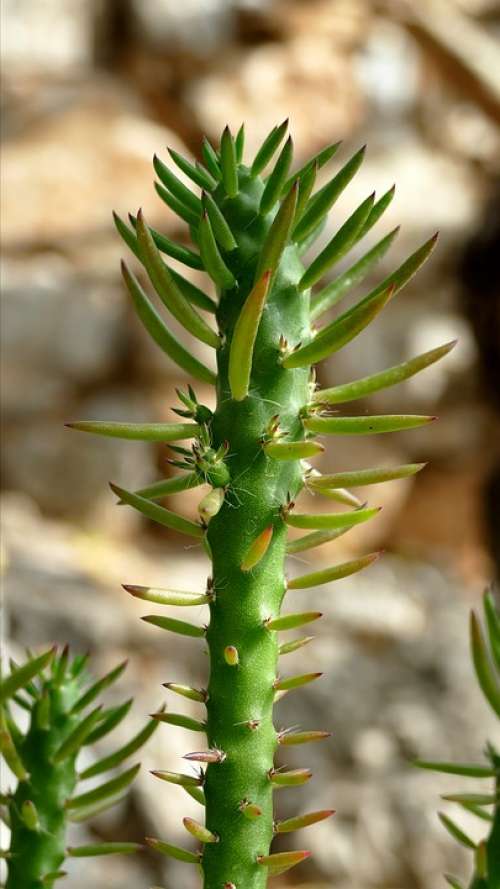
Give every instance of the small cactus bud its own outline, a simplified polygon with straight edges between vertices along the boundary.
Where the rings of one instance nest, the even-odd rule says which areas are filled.
[[[26,800],[21,807],[21,816],[27,828],[32,831],[37,832],[40,830],[40,822],[37,809],[34,803],[30,800]]]
[[[244,572],[248,572],[259,563],[266,553],[271,542],[273,534],[273,526],[271,525],[263,530],[259,536],[254,540],[240,566],[241,570]]]
[[[201,519],[206,523],[220,511],[224,500],[224,489],[220,487],[212,489],[208,494],[204,496],[198,505],[198,511]]]
[[[262,815],[262,810],[259,806],[254,803],[252,803],[247,800],[244,800],[240,803],[239,808],[240,812],[247,818],[251,820],[258,818]]]
[[[239,655],[238,651],[236,647],[231,645],[224,648],[224,658],[226,662],[229,666],[237,666],[239,663]]]

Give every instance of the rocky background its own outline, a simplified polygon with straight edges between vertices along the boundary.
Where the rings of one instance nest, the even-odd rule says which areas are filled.
[[[247,123],[250,152],[274,124],[289,115],[299,163],[329,140],[345,139],[342,158],[367,140],[369,149],[364,165],[330,220],[332,228],[374,187],[380,193],[396,181],[398,194],[377,235],[401,222],[402,230],[376,280],[438,228],[440,244],[429,264],[376,324],[322,370],[323,384],[364,375],[458,336],[460,345],[440,366],[365,403],[368,411],[437,413],[441,422],[411,433],[330,443],[321,468],[329,470],[428,459],[431,465],[415,479],[371,489],[371,503],[385,506],[380,518],[337,542],[334,558],[384,546],[387,556],[365,574],[310,593],[310,604],[327,612],[315,645],[308,649],[308,666],[327,673],[318,684],[280,703],[279,724],[298,723],[333,731],[332,742],[301,753],[300,763],[313,766],[316,777],[305,790],[280,795],[281,814],[333,806],[339,814],[299,838],[315,856],[275,886],[318,889],[439,889],[443,870],[466,874],[468,856],[447,838],[436,817],[440,795],[461,783],[411,769],[411,756],[475,758],[494,728],[474,683],[467,653],[467,612],[500,568],[500,355],[500,151],[500,3],[491,0],[196,0],[3,0],[3,304],[2,308],[4,640],[7,652],[69,640],[75,651],[91,650],[95,671],[105,670],[125,655],[131,660],[118,693],[137,696],[123,739],[162,701],[162,681],[204,682],[207,662],[197,643],[168,638],[138,620],[142,609],[121,590],[122,582],[202,588],[208,568],[203,552],[115,507],[108,480],[136,488],[166,471],[164,449],[78,435],[62,425],[73,418],[168,419],[182,374],[146,339],[125,298],[117,272],[122,246],[112,228],[109,214],[144,206],[153,222],[171,237],[186,237],[181,225],[159,204],[152,187],[151,156],[168,145],[197,154],[203,132],[215,140],[225,124]],[[187,738],[180,730],[162,727],[144,752],[142,773],[127,804],[75,833],[75,842],[89,837],[139,840],[144,832],[184,843],[181,815],[196,814],[196,803],[150,776],[149,768],[178,769]],[[156,884],[183,889],[199,886],[193,870],[146,853],[131,859],[70,861],[67,889],[138,889]],[[197,498],[184,495],[180,508],[191,514]],[[314,551],[314,562],[333,558],[327,548]]]

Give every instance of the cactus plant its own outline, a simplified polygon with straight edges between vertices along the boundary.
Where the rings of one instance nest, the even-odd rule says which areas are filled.
[[[111,485],[117,497],[157,523],[202,542],[212,564],[206,591],[184,592],[127,585],[125,589],[141,599],[161,605],[209,605],[211,619],[207,628],[168,617],[148,616],[144,619],[168,631],[205,639],[210,653],[210,676],[206,692],[171,684],[171,690],[201,703],[207,712],[198,719],[166,711],[157,719],[205,735],[208,741],[185,758],[207,766],[197,777],[159,771],[159,777],[182,785],[206,806],[204,824],[185,819],[185,827],[202,844],[193,852],[156,839],[148,840],[155,849],[182,861],[201,864],[205,889],[264,889],[270,876],[284,872],[307,857],[308,851],[270,852],[273,836],[326,818],[332,810],[308,814],[280,823],[273,808],[276,789],[303,784],[312,776],[307,768],[288,770],[275,766],[276,751],[329,736],[324,730],[277,731],[273,723],[273,705],[280,696],[318,678],[318,673],[282,677],[278,658],[308,643],[310,636],[280,643],[280,633],[321,617],[305,610],[281,613],[285,594],[346,577],[374,563],[376,552],[289,580],[284,570],[287,554],[301,552],[332,540],[378,513],[345,488],[409,476],[421,470],[423,463],[322,476],[305,462],[325,450],[315,435],[354,435],[410,429],[430,422],[434,417],[410,415],[338,415],[336,408],[406,379],[446,355],[453,342],[374,375],[321,390],[314,385],[314,365],[346,345],[371,322],[425,261],[436,243],[433,236],[382,282],[343,313],[317,330],[312,325],[366,278],[394,241],[397,229],[384,236],[330,283],[323,283],[331,268],[368,234],[392,200],[394,188],[378,199],[368,196],[305,269],[301,257],[318,236],[333,205],[361,165],[365,149],[358,151],[315,193],[316,173],[338,152],[338,143],[329,146],[292,174],[292,142],[285,123],[272,129],[250,165],[243,163],[244,129],[235,136],[226,127],[218,151],[205,139],[202,165],[169,151],[174,163],[202,192],[200,197],[156,156],[157,194],[188,224],[195,250],[175,243],[148,225],[141,210],[127,222],[115,215],[116,228],[141,265],[163,305],[191,335],[216,351],[216,371],[181,343],[125,262],[122,266],[123,279],[140,320],[160,348],[193,379],[215,387],[215,410],[200,404],[192,386],[180,394],[179,423],[134,424],[88,420],[67,424],[82,431],[135,440],[169,443],[192,438],[192,449],[173,444],[171,463],[183,472],[135,492]],[[206,483],[211,487],[200,502],[198,519],[190,520],[159,504],[158,499]],[[294,502],[303,487],[349,506],[349,510],[306,515],[296,510]],[[169,266],[169,258],[206,273],[215,285],[215,300]],[[307,531],[298,539],[287,540],[289,527]],[[268,176],[262,173],[281,149]]]
[[[132,701],[108,708],[93,705],[100,694],[120,676],[127,663],[122,663],[98,681],[89,683],[85,673],[87,657],[77,656],[70,660],[67,646],[59,655],[54,648],[38,657],[31,657],[20,666],[14,664],[11,672],[0,685],[0,752],[17,781],[15,792],[2,794],[3,817],[11,831],[10,849],[2,854],[7,860],[8,873],[5,889],[50,889],[66,874],[62,868],[66,856],[83,857],[112,854],[131,854],[142,847],[137,843],[109,842],[72,847],[67,845],[67,827],[72,822],[82,822],[122,800],[140,767],[137,763],[98,785],[82,791],[77,787],[80,782],[114,769],[139,750],[159,725],[152,720],[124,746],[80,771],[76,765],[81,748],[104,737],[127,715]],[[17,724],[13,714],[13,703],[27,712],[28,726],[24,732]]]
[[[474,852],[474,873],[468,885],[469,889],[497,889],[500,885],[500,753],[490,741],[485,747],[485,761],[479,764],[469,763],[432,762],[420,760],[415,763],[418,767],[448,774],[488,780],[494,784],[489,790],[477,792],[446,794],[443,799],[457,804],[462,808],[490,824],[488,837],[479,843],[474,842],[455,821],[444,813],[438,813],[442,824],[455,840]],[[480,622],[473,610],[470,616],[470,640],[471,656],[478,683],[487,702],[500,720],[500,615],[493,594],[487,591],[482,598],[487,635],[483,632]],[[445,878],[452,889],[464,889],[462,883],[454,876],[446,873]]]

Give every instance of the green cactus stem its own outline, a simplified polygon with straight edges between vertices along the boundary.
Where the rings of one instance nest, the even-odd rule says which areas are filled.
[[[52,889],[56,881],[64,876],[63,864],[66,857],[87,857],[95,855],[130,854],[142,848],[138,843],[99,843],[76,847],[67,846],[68,825],[73,821],[83,821],[121,801],[140,768],[138,763],[89,790],[80,792],[79,782],[115,769],[139,750],[157,728],[157,723],[152,721],[123,747],[79,772],[77,762],[82,747],[101,738],[115,727],[128,711],[130,705],[107,709],[95,704],[98,696],[120,676],[127,663],[122,663],[100,680],[90,684],[84,672],[86,658],[76,657],[71,660],[66,647],[58,656],[54,649],[13,669],[0,685],[0,751],[7,765],[18,781],[15,791],[4,795],[5,814],[11,831],[10,847],[6,854],[8,870],[6,889]],[[16,705],[29,713],[29,727],[22,733],[12,715]]]
[[[157,851],[188,863],[201,864],[205,889],[265,889],[269,877],[284,872],[308,857],[308,851],[270,852],[274,834],[313,824],[332,811],[277,821],[274,800],[277,788],[300,785],[312,777],[308,769],[281,770],[274,764],[278,747],[323,740],[330,732],[317,729],[278,733],[273,722],[273,705],[281,696],[319,677],[310,673],[290,677],[280,672],[279,657],[308,644],[312,636],[282,642],[280,633],[321,617],[301,609],[281,615],[285,594],[332,581],[370,566],[377,553],[287,580],[286,556],[331,541],[377,513],[344,485],[370,485],[416,473],[424,464],[322,477],[304,462],[325,450],[313,435],[351,435],[400,431],[425,424],[434,418],[408,415],[366,417],[329,415],[330,405],[355,399],[400,382],[445,355],[452,344],[368,378],[322,391],[315,388],[313,365],[350,343],[392,300],[434,249],[433,236],[389,276],[347,310],[317,330],[312,325],[366,278],[389,248],[398,231],[393,231],[365,252],[345,273],[326,281],[338,261],[366,236],[391,202],[395,189],[365,199],[306,269],[301,258],[322,229],[328,213],[363,161],[364,149],[358,151],[314,193],[315,177],[339,150],[339,143],[327,147],[295,173],[291,172],[293,148],[286,121],[272,130],[250,165],[243,163],[243,128],[235,139],[226,127],[218,151],[205,139],[202,165],[170,152],[173,162],[202,194],[198,194],[156,157],[157,193],[189,226],[195,249],[178,246],[148,225],[141,211],[130,217],[131,226],[115,215],[116,228],[142,267],[139,277],[123,264],[124,281],[141,322],[164,353],[192,378],[215,386],[215,411],[199,403],[191,385],[175,410],[183,423],[135,424],[84,421],[72,425],[77,429],[125,438],[168,442],[194,438],[193,447],[172,444],[170,463],[182,472],[134,493],[111,485],[118,497],[150,519],[202,542],[212,565],[206,591],[184,592],[126,585],[132,595],[160,605],[209,604],[210,620],[207,627],[149,614],[144,620],[168,631],[205,639],[210,653],[210,674],[206,692],[169,683],[170,691],[200,702],[200,719],[170,711],[156,716],[163,723],[183,726],[207,739],[185,758],[205,767],[194,786],[189,775],[158,771],[159,779],[180,784],[206,806],[204,823],[184,821],[189,834],[199,842],[194,852],[151,837],[148,841]],[[208,484],[196,520],[186,519],[155,501],[198,484]],[[305,485],[349,508],[306,516],[295,509],[295,499]],[[170,331],[167,312],[174,316],[189,334],[215,350],[215,363],[204,363]],[[169,267],[169,257],[206,272],[218,291],[216,301]],[[163,307],[160,313],[141,283],[147,275]],[[288,540],[290,526],[311,532]],[[215,316],[215,326],[201,314],[202,309]]]
[[[494,785],[485,791],[476,789],[469,793],[445,794],[442,799],[456,804],[481,820],[490,824],[489,833],[485,840],[478,843],[471,839],[453,819],[443,813],[438,814],[443,826],[458,843],[472,851],[474,860],[473,875],[468,884],[468,889],[498,889],[500,885],[500,753],[490,741],[485,748],[485,761],[481,763],[461,763],[416,761],[415,765],[424,769],[481,780],[487,780]],[[473,611],[470,617],[470,638],[471,656],[478,683],[487,702],[500,720],[500,614],[492,592],[485,592],[483,599],[486,633],[484,633],[479,620]],[[445,877],[452,889],[465,889],[461,880],[447,873]]]

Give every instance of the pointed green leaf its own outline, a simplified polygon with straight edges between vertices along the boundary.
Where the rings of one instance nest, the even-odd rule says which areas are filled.
[[[222,135],[220,147],[220,163],[222,174],[222,179],[225,190],[229,197],[234,198],[238,192],[238,174],[236,152],[234,140],[228,126],[226,126]]]
[[[198,270],[203,270],[203,263],[200,256],[191,250],[172,241],[150,226],[149,231],[154,242],[160,251],[165,254],[191,268]],[[129,219],[135,230],[138,218],[129,213]],[[142,263],[142,256],[139,252],[139,257]]]
[[[296,769],[283,771],[272,771],[270,775],[270,779],[273,785],[278,786],[299,786],[304,784],[312,778],[312,770],[305,768],[300,768]]]
[[[302,589],[320,585],[344,578],[360,571],[372,564],[380,557],[380,553],[373,553],[363,557],[336,565],[329,568],[306,574],[296,578],[288,582],[288,589]]]
[[[317,434],[338,434],[342,435],[357,434],[371,434],[406,430],[419,427],[435,420],[437,417],[417,415],[377,415],[375,416],[345,417],[308,417],[302,422],[305,428]]]
[[[202,155],[206,166],[210,173],[216,181],[221,179],[221,173],[218,156],[216,152],[205,136],[202,143]]]
[[[308,483],[308,487],[311,493],[320,495],[339,503],[356,508],[363,506],[363,501],[358,497],[346,489],[342,488],[330,488],[316,487]]]
[[[197,802],[204,807],[206,805],[206,801],[205,794],[202,788],[198,787],[189,786],[184,788],[187,794],[193,798]]]
[[[187,622],[157,615],[148,615],[141,618],[142,620],[155,626],[161,629],[167,630],[181,635],[193,637],[205,637],[205,629]]]
[[[176,694],[189,700],[201,703],[205,703],[207,699],[207,695],[206,691],[202,690],[186,685],[168,682],[170,683],[164,683],[164,687]]]
[[[217,184],[216,180],[210,174],[201,164],[194,165],[176,151],[168,147],[169,154],[176,165],[196,184],[201,188],[211,190],[215,188]]]
[[[450,794],[442,795],[441,798],[450,802],[455,802],[464,805],[484,806],[489,805],[494,805],[498,803],[500,798],[498,794],[462,793],[458,793],[454,794]]]
[[[257,859],[258,864],[266,866],[270,874],[275,876],[284,873],[301,862],[311,856],[310,851],[292,851],[275,853],[268,855],[260,855]]]
[[[285,184],[283,191],[284,194],[286,194],[295,181],[304,177],[310,173],[311,168],[315,167],[319,170],[335,155],[342,143],[340,141],[329,145],[306,162],[301,168],[291,175]]]
[[[64,681],[68,667],[69,657],[69,647],[66,643],[60,656],[52,660],[52,671],[55,683],[60,684]]]
[[[96,803],[110,798],[115,796],[127,788],[132,782],[140,769],[140,763],[132,767],[118,776],[98,786],[87,792],[71,798],[66,803],[66,809],[71,810],[85,808]]]
[[[80,711],[90,704],[94,700],[107,688],[117,680],[121,676],[127,665],[128,660],[125,660],[115,668],[91,686],[77,701],[70,712],[75,713]]]
[[[299,290],[306,290],[312,286],[335,264],[347,253],[355,242],[373,207],[374,201],[374,193],[364,201],[359,206],[339,229],[327,245],[314,260],[302,277],[299,283]]]
[[[277,460],[281,460],[285,461],[306,459],[317,455],[324,452],[324,447],[319,442],[311,441],[269,441],[262,446],[267,456]]]
[[[383,238],[360,259],[338,277],[328,284],[320,291],[312,296],[312,302],[310,316],[312,321],[316,320],[323,313],[337,304],[350,289],[362,282],[386,253],[393,242],[399,231],[399,226]]]
[[[199,431],[199,426],[192,423],[128,423],[109,421],[78,421],[65,424],[69,428],[100,435],[122,439],[165,443],[195,437]]]
[[[257,266],[255,280],[257,281],[260,276],[267,271],[274,277],[285,249],[289,242],[291,230],[296,213],[297,201],[297,187],[293,186],[289,193],[282,203],[264,241]]]
[[[408,361],[376,374],[348,383],[315,392],[313,399],[315,403],[334,404],[358,400],[372,393],[395,385],[411,377],[420,371],[436,362],[450,352],[456,344],[456,340],[420,355]]]
[[[322,613],[315,611],[309,611],[311,612],[294,613],[286,614],[274,619],[267,620],[265,623],[266,629],[277,631],[282,631],[297,628],[314,621],[322,617]]]
[[[56,650],[55,647],[41,655],[31,659],[21,666],[14,670],[4,679],[0,682],[0,703],[13,696],[18,691],[25,688],[29,682],[47,667],[54,656]]]
[[[237,248],[238,245],[226,220],[222,212],[215,201],[210,194],[204,192],[202,199],[203,208],[208,214],[214,235],[217,241],[225,251],[229,252]]]
[[[291,832],[323,821],[335,814],[335,810],[323,810],[306,814],[299,816],[293,817],[283,821],[277,822],[275,826],[275,833],[279,833],[279,834]]]
[[[172,845],[151,837],[146,837],[145,840],[148,845],[156,851],[173,859],[188,863],[199,864],[200,862],[200,857],[199,853],[193,853],[176,846]]]
[[[200,842],[204,844],[211,844],[219,842],[219,837],[201,824],[190,817],[183,818],[183,823],[186,830]]]
[[[363,146],[341,169],[332,180],[331,180],[311,198],[305,211],[295,229],[293,237],[299,243],[305,240],[327,214],[359,168],[364,158],[365,148]]]
[[[317,164],[312,164],[303,174],[302,176],[296,179],[294,185],[298,184],[298,193],[296,210],[294,220],[295,225],[298,223],[309,201],[316,181],[318,169]]]
[[[244,150],[245,140],[245,127],[244,122],[240,127],[236,136],[235,141],[236,159],[239,164],[242,163]]]
[[[444,874],[444,878],[452,889],[465,889],[462,883],[456,878],[449,874]]]
[[[168,357],[189,374],[203,382],[214,383],[216,379],[215,374],[181,345],[177,336],[172,333],[151,303],[136,278],[128,269],[125,263],[122,263],[122,274],[136,311],[146,329]]]
[[[253,352],[261,317],[269,290],[271,275],[271,271],[265,271],[252,289],[241,310],[235,325],[230,348],[228,372],[228,377],[233,399],[240,401],[247,397],[252,369]]]
[[[293,554],[305,551],[327,543],[338,538],[347,532],[349,528],[326,530],[319,530],[287,542],[286,550],[288,554]]]
[[[124,589],[137,598],[162,605],[191,606],[198,606],[204,604],[208,604],[213,600],[213,596],[209,594],[203,594],[174,590],[170,590],[131,585],[124,585]]]
[[[380,508],[370,508],[366,509],[361,509],[348,512],[312,514],[298,514],[291,512],[285,515],[285,520],[288,525],[298,528],[311,529],[323,529],[336,530],[349,528],[366,521],[370,519],[380,511]]]
[[[152,773],[155,777],[172,784],[181,786],[185,788],[190,787],[196,787],[202,785],[202,778],[193,775],[189,775],[160,770],[154,770]]]
[[[158,728],[158,722],[154,720],[150,720],[143,729],[139,732],[126,744],[111,754],[99,760],[80,773],[79,777],[83,780],[97,775],[114,768],[119,765],[138,750],[145,744]]]
[[[455,822],[443,813],[438,813],[438,817],[443,825],[453,838],[458,841],[462,845],[471,849],[475,849],[476,845],[455,823]]]
[[[205,210],[202,216],[199,229],[200,251],[205,269],[217,286],[221,289],[230,289],[236,284],[235,279],[233,274],[224,261],[218,248],[208,214]]]
[[[113,218],[116,229],[125,243],[138,259],[142,262],[135,232],[128,227],[117,213],[113,210]]]
[[[201,732],[206,732],[206,725],[198,720],[183,714],[171,713],[159,713],[153,714],[153,718],[159,721],[167,724],[184,728],[192,731]]]
[[[68,758],[76,755],[90,733],[100,721],[102,712],[102,705],[94,709],[85,719],[83,719],[73,730],[57,749],[52,758],[54,763],[59,763]]]
[[[76,847],[68,847],[67,854],[71,857],[76,857],[80,858],[116,854],[129,854],[136,853],[144,848],[140,844],[131,842],[109,842],[107,843],[100,843],[84,845]]]
[[[251,168],[251,173],[254,177],[260,174],[267,165],[276,151],[284,136],[288,127],[288,118],[279,126],[275,126],[268,135],[262,144],[256,155]]]
[[[183,492],[189,489],[195,488],[201,485],[202,481],[196,472],[175,475],[175,477],[160,480],[132,493],[147,499],[154,500],[162,498],[177,493]]]
[[[29,780],[29,775],[17,751],[11,735],[5,724],[0,729],[0,754],[4,759],[9,768],[20,782]]]
[[[280,154],[272,171],[267,180],[260,202],[259,211],[261,215],[265,215],[270,212],[279,199],[288,175],[292,160],[293,154],[293,143],[291,137],[289,136]]]
[[[377,484],[397,479],[407,478],[421,471],[426,466],[425,462],[415,464],[407,464],[394,467],[385,467],[357,470],[314,476],[307,479],[307,486],[315,489],[330,488],[336,488],[342,486],[363,486]]]
[[[132,698],[126,701],[122,704],[116,707],[110,708],[102,712],[102,719],[95,729],[89,734],[85,740],[84,745],[92,745],[110,732],[125,718],[129,711],[133,702]]]
[[[282,361],[282,367],[291,368],[305,366],[316,363],[342,348],[364,330],[379,313],[391,298],[394,292],[394,287],[389,288],[375,295],[368,301],[362,300],[352,309],[340,316],[320,331],[310,342],[287,355]]]
[[[500,671],[500,615],[496,605],[493,593],[487,590],[483,597],[483,604],[490,644],[490,648],[497,670]]]
[[[158,182],[154,182],[154,187],[156,192],[162,201],[178,216],[185,221],[188,225],[197,227],[199,222],[199,215],[183,203],[174,195]]]
[[[181,182],[155,154],[153,161],[153,166],[160,180],[165,186],[178,200],[195,213],[198,219],[201,213],[201,202],[199,198],[191,192],[189,188]]]
[[[394,198],[395,192],[395,184],[388,191],[384,193],[380,199],[376,201],[365,223],[358,233],[357,241],[364,237],[374,226],[381,217]]]
[[[217,307],[214,301],[199,288],[190,281],[185,278],[176,271],[169,267],[170,273],[179,289],[187,300],[198,307],[212,314],[216,313]]]
[[[301,687],[314,681],[324,675],[320,672],[303,674],[276,680],[274,684],[275,691],[286,691],[295,689]]]
[[[436,245],[437,239],[437,234],[436,234],[415,251],[401,266],[388,276],[369,294],[365,298],[366,301],[389,287],[394,287],[394,294],[400,291],[413,277],[419,269],[428,258]]]
[[[76,809],[70,810],[67,814],[68,820],[73,823],[83,823],[94,817],[107,811],[123,801],[127,794],[127,790],[125,789],[103,800]]]
[[[494,777],[496,773],[494,768],[490,766],[486,766],[468,763],[454,763],[435,761],[437,762],[429,761],[415,760],[413,763],[416,767],[428,770],[449,774],[469,777],[484,778]]]
[[[201,539],[204,533],[202,527],[198,524],[193,522],[154,503],[113,484],[110,484],[111,489],[120,499],[140,512],[147,517],[165,527],[196,538]]]
[[[477,679],[485,697],[496,714],[500,717],[500,684],[497,677],[494,672],[480,625],[475,613],[471,611],[470,622],[470,641],[472,657]]]
[[[299,746],[308,743],[321,741],[331,737],[331,732],[308,730],[310,731],[296,732],[292,732],[286,731],[279,734],[278,739],[279,744],[283,746]]]
[[[280,656],[296,651],[313,641],[314,637],[310,636],[302,637],[292,640],[279,646],[278,652]]]
[[[167,266],[163,261],[147,226],[140,210],[137,219],[137,236],[143,262],[152,284],[165,306],[184,327],[197,338],[216,349],[220,344],[220,338],[208,325],[185,298],[172,277]]]

